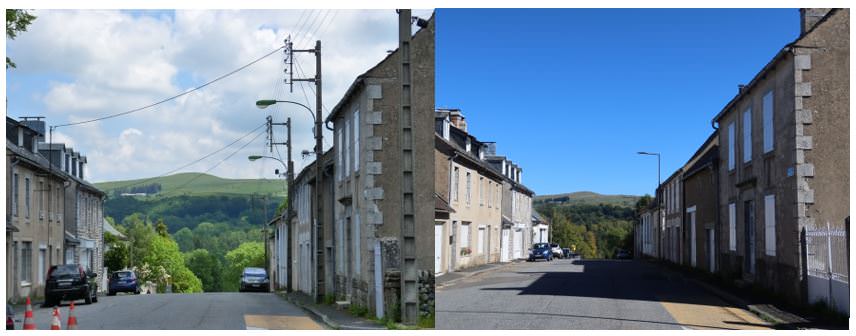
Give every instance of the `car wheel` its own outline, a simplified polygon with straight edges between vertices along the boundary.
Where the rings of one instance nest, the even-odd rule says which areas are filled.
[[[86,291],[86,294],[84,298],[86,304],[90,304],[92,303],[92,299],[91,292],[87,286],[85,293]]]

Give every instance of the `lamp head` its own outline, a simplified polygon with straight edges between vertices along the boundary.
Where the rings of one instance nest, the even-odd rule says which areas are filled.
[[[251,155],[247,157],[249,161],[254,161],[262,158],[262,156],[256,155]]]
[[[264,109],[268,107],[269,106],[276,104],[276,100],[259,100],[256,102],[256,106],[260,109]]]

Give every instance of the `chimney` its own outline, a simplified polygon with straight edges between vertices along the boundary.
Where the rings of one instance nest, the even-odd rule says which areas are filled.
[[[832,10],[829,8],[801,8],[800,11],[801,35],[812,29],[822,18],[828,14]]]
[[[467,130],[466,126],[466,122],[464,121],[465,117],[463,115],[460,111],[461,110],[454,109],[449,112],[450,123],[454,126],[466,132]]]
[[[738,84],[738,94],[742,94],[745,90],[746,89],[746,85],[744,84]]]

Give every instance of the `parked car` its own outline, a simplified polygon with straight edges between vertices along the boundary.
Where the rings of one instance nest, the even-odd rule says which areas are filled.
[[[563,249],[556,243],[551,243],[550,245],[553,256],[554,257],[561,258],[559,259],[564,258]]]
[[[615,259],[631,259],[632,257],[629,251],[622,249],[617,249],[615,255]]]
[[[568,248],[562,248],[563,256],[563,257],[568,258],[574,257],[570,249]]]
[[[249,291],[269,291],[269,278],[265,269],[253,267],[246,267],[242,274],[239,290],[240,292]]]
[[[529,253],[528,261],[534,261],[542,258],[548,261],[552,261],[553,257],[553,254],[550,247],[550,244],[546,243],[535,243]]]
[[[140,289],[137,277],[134,271],[127,270],[123,271],[119,271],[113,272],[109,280],[108,287],[108,296],[112,296],[119,292],[131,292],[135,294],[140,294]]]
[[[7,319],[6,330],[14,330],[15,328],[14,315],[14,311],[11,305],[7,303]]]
[[[83,299],[88,304],[98,301],[97,294],[97,284],[95,279],[97,274],[91,271],[87,272],[81,265],[75,264],[59,265],[51,266],[48,272],[45,289],[45,306],[49,307],[58,305],[64,300],[76,300]]]

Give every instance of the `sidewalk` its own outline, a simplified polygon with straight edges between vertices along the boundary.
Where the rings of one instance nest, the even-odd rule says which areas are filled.
[[[338,310],[333,306],[313,302],[310,296],[300,292],[293,292],[289,293],[283,292],[277,292],[277,294],[306,311],[315,318],[323,323],[328,329],[351,330],[386,330],[385,326],[371,320],[354,316],[350,314],[347,310]]]
[[[483,273],[500,269],[523,261],[522,259],[509,262],[478,265],[473,267],[453,272],[448,272],[435,278],[435,288],[438,289],[455,284],[459,281]]]
[[[735,293],[731,290],[719,285],[713,283],[696,274],[689,273],[676,265],[666,264],[662,262],[649,260],[651,262],[679,273],[686,277],[687,280],[702,288],[717,297],[739,308],[745,309],[757,315],[762,319],[772,323],[776,329],[798,329],[815,328],[814,323],[808,319],[782,309],[764,299],[754,296],[748,293]]]

